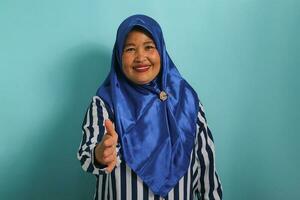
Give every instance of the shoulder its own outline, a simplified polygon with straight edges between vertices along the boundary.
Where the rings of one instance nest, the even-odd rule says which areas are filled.
[[[101,107],[106,109],[108,107],[107,103],[106,105],[105,103],[101,97],[97,96],[93,96],[92,100],[92,104],[94,104],[99,107],[101,106]]]
[[[93,96],[91,104],[91,106],[93,109],[97,109],[99,113],[100,110],[102,114],[107,116],[107,118],[113,119],[113,112],[108,103],[106,103],[104,99],[98,96]]]
[[[198,106],[198,111],[197,120],[197,124],[200,126],[202,126],[206,127],[207,125],[207,121],[204,107],[201,101],[199,99]]]

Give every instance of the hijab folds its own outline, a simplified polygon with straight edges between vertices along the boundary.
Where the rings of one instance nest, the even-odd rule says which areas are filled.
[[[149,187],[154,193],[165,197],[169,192],[187,172],[190,161],[190,156],[194,143],[199,100],[196,93],[188,83],[183,79],[167,53],[161,29],[158,23],[150,17],[143,15],[133,15],[124,20],[118,28],[116,40],[113,50],[111,65],[111,70],[105,81],[97,91],[97,95],[103,99],[109,106],[114,114],[115,129],[118,134],[121,145],[121,155],[127,164]],[[155,43],[161,59],[161,70],[158,76],[154,80],[147,84],[143,85],[138,85],[131,82],[126,78],[122,70],[122,54],[124,45],[127,35],[132,29],[137,27],[144,30],[149,33]],[[162,91],[166,93],[167,98],[162,97]]]

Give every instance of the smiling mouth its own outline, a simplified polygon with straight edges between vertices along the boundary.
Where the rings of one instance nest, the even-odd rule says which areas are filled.
[[[148,71],[150,67],[149,65],[139,65],[132,68],[135,70],[135,71],[140,73]]]

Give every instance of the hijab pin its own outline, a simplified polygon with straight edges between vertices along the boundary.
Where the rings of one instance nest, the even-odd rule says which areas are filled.
[[[159,94],[159,96],[160,100],[165,101],[168,97],[166,93],[167,92],[161,91]]]

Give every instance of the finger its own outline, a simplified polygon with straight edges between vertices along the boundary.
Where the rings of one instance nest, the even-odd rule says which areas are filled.
[[[117,135],[115,131],[113,123],[112,124],[111,120],[107,119],[105,121],[105,127],[107,131],[107,134],[112,135],[110,136],[114,136]]]
[[[112,139],[116,144],[118,140],[118,136],[116,135],[113,136],[107,133],[103,136],[102,140],[104,143],[104,141],[109,139],[110,141]]]
[[[113,172],[111,171],[115,168],[117,161],[116,159],[109,164],[108,165],[106,168],[106,170],[108,173]]]
[[[108,136],[110,137],[106,137],[103,142],[104,147],[106,148],[116,146],[117,142],[114,137]]]
[[[104,158],[114,154],[116,150],[114,147],[109,147],[105,149],[103,153],[103,156]]]
[[[110,119],[106,119],[105,121],[105,125],[107,132],[106,136],[107,135],[112,136],[114,139],[117,144],[118,139],[118,135],[115,130],[115,126],[114,125]]]
[[[116,156],[113,154],[112,154],[108,156],[103,158],[104,165],[105,164],[107,165],[116,159]]]

